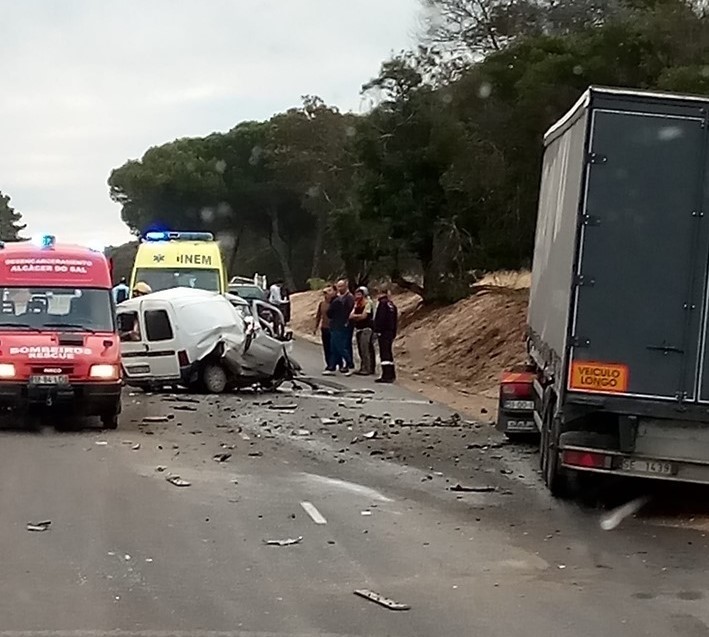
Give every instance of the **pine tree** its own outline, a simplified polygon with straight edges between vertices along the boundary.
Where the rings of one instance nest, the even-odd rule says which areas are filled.
[[[22,241],[26,239],[19,235],[26,228],[26,224],[21,223],[22,217],[21,213],[17,212],[10,204],[10,197],[4,194],[0,190],[0,240],[9,242],[16,241]]]

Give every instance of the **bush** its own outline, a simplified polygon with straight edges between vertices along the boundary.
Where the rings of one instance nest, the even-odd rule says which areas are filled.
[[[327,281],[321,278],[309,278],[306,282],[309,290],[320,290],[324,288],[328,285]]]

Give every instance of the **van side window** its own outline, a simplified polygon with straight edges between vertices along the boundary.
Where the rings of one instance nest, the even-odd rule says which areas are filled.
[[[137,312],[122,312],[118,314],[117,319],[120,340],[124,342],[137,341],[141,341],[140,328]]]
[[[153,342],[171,340],[173,337],[173,330],[166,310],[149,310],[144,313],[145,326],[147,334],[147,340]]]

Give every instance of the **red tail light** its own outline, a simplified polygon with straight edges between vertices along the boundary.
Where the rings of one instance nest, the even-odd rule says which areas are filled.
[[[190,365],[190,363],[188,355],[186,351],[185,350],[181,350],[177,352],[178,358],[178,363],[180,367],[186,367]]]
[[[581,467],[606,469],[611,467],[611,457],[601,453],[583,451],[565,450],[562,457],[563,464]]]
[[[505,383],[504,380],[501,386],[501,391],[504,396],[522,398],[530,398],[533,392],[531,383],[521,382],[509,382]]]

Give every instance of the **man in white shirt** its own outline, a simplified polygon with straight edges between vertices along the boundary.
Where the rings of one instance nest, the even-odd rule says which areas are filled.
[[[281,290],[281,286],[280,282],[274,282],[270,287],[268,300],[270,304],[280,308],[282,301]]]

